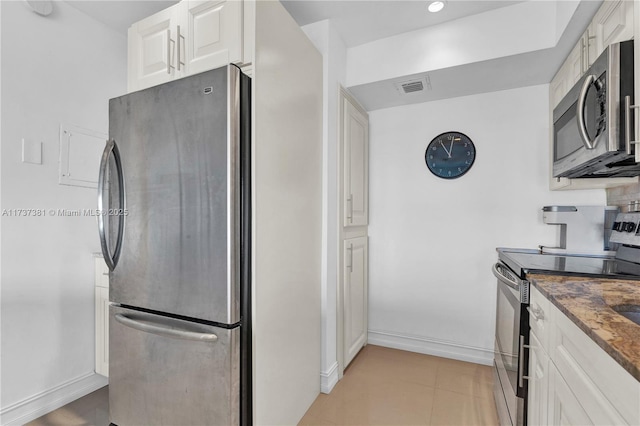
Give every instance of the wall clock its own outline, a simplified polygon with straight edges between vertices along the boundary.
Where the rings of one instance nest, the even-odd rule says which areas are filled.
[[[435,176],[445,179],[455,179],[467,173],[472,166],[475,160],[476,154],[475,146],[469,137],[460,132],[450,131],[441,134],[435,137],[429,144],[425,153],[425,161],[428,168]]]

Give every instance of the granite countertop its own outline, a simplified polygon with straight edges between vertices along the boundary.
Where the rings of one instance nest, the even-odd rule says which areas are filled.
[[[629,373],[640,382],[640,326],[614,311],[611,306],[628,304],[635,305],[640,305],[640,281],[607,279],[600,278],[535,274],[531,274],[530,278],[534,286]]]

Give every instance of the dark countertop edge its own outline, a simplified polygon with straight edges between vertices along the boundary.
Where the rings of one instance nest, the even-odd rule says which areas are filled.
[[[619,364],[623,369],[629,373],[640,383],[640,367],[628,359],[624,357],[622,353],[601,337],[594,332],[590,327],[568,309],[554,296],[550,294],[543,288],[536,283],[537,276],[532,276],[530,281],[539,291],[577,326],[593,341]],[[559,274],[538,273],[538,275],[542,281],[545,275],[554,276],[558,276]],[[595,278],[599,280],[615,281],[618,279],[600,278]],[[595,277],[576,276],[574,278],[593,278]],[[563,274],[569,278],[574,277],[574,275],[569,275]]]
[[[627,281],[639,281],[639,277],[635,275],[630,275],[618,274],[620,275],[603,274],[583,273],[564,271],[549,271],[547,270],[523,268],[527,276],[528,275],[539,275],[575,277],[578,278],[589,278],[601,280],[609,280],[618,281],[622,280]]]

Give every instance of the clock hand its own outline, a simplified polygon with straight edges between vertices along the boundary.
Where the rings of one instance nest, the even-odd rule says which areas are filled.
[[[451,151],[446,149],[446,148],[442,142],[441,140],[440,143],[450,159],[451,157]]]
[[[449,153],[449,157],[451,157],[451,156],[453,145],[455,138],[452,137]]]

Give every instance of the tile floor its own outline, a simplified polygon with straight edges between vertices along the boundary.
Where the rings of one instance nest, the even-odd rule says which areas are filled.
[[[304,425],[457,425],[499,425],[492,392],[493,381],[491,367],[376,346],[368,345],[358,355],[346,370],[343,378],[329,395],[321,394],[307,412],[299,424]]]
[[[329,395],[321,394],[307,412],[299,425],[438,425],[457,426],[498,425],[492,392],[492,372],[490,367],[376,346],[368,345],[358,355],[347,369],[343,378]],[[78,426],[83,425],[108,426],[108,391],[105,387],[27,424],[26,426]]]

